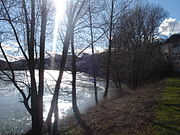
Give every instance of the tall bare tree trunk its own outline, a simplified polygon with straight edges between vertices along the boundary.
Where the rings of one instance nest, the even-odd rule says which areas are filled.
[[[90,20],[88,21],[90,21],[90,25],[91,39],[91,46],[92,50],[93,64],[93,77],[94,81],[93,79],[95,94],[95,99],[96,105],[98,102],[97,87],[96,82],[97,82],[96,75],[96,70],[95,61],[94,46],[94,38],[93,33],[92,22],[92,18],[91,7],[90,9],[91,5],[91,1],[89,0],[89,16]]]
[[[73,30],[71,42],[72,56],[72,103],[74,115],[78,123],[81,127],[82,128],[85,130],[86,134],[87,135],[91,135],[91,129],[86,123],[86,121],[81,118],[81,114],[80,113],[77,105],[76,92],[76,71],[77,73],[76,68],[76,57],[74,49],[74,32]]]
[[[58,127],[58,119],[59,121],[58,112],[58,99],[60,86],[65,68],[66,61],[71,38],[72,38],[72,34],[74,31],[75,24],[76,24],[79,18],[81,11],[84,6],[86,0],[83,0],[80,5],[78,8],[78,6],[79,2],[76,2],[74,6],[73,3],[70,6],[68,13],[68,21],[67,28],[65,36],[65,39],[63,43],[63,50],[61,60],[59,71],[60,71],[58,76],[58,80],[56,81],[55,90],[53,96],[53,98],[51,102],[51,106],[49,111],[48,116],[46,120],[47,126],[48,124],[49,133],[51,133],[51,122],[53,113],[54,113],[55,119],[54,123],[53,128],[52,134],[55,135],[59,133],[57,133]],[[76,11],[78,12],[75,12]]]
[[[44,85],[44,58],[45,44],[46,30],[47,14],[46,8],[47,2],[47,0],[43,0],[42,3],[41,9],[42,11],[41,29],[40,46],[40,56],[39,73],[39,83],[38,100],[38,104],[39,104],[38,108],[39,112],[38,111],[39,117],[39,134],[41,134],[43,125],[43,101]]]
[[[60,65],[60,71],[58,77],[58,79],[55,86],[55,89],[52,101],[51,102],[51,106],[49,111],[48,116],[46,120],[47,123],[50,131],[51,127],[51,122],[53,113],[55,113],[55,116],[54,129],[56,128],[57,130],[58,124],[58,107],[57,109],[58,105],[57,106],[58,102],[58,99],[60,86],[62,79],[63,74],[65,67],[68,51],[68,50],[70,43],[71,36],[73,31],[73,26],[71,21],[68,23],[66,35],[63,47],[63,51]],[[54,133],[52,134],[57,134],[55,133]]]
[[[73,110],[75,114],[79,113],[79,110],[77,106],[76,90],[76,71],[77,73],[76,66],[76,56],[74,50],[74,34],[73,32],[71,42],[72,56],[72,104]]]
[[[111,50],[112,46],[112,35],[113,25],[113,21],[114,7],[114,0],[112,0],[111,5],[111,15],[110,20],[109,35],[109,42],[108,57],[107,64],[106,79],[106,85],[104,94],[104,98],[107,97],[109,87],[110,73],[111,60],[111,56],[112,48]]]
[[[39,133],[39,122],[37,121],[38,119],[38,115],[39,117],[38,112],[39,114],[38,107],[38,102],[37,89],[35,77],[34,62],[34,49],[35,33],[35,0],[31,0],[31,28],[29,49],[29,66],[31,82],[31,100],[32,116],[32,134],[34,135],[38,135]]]

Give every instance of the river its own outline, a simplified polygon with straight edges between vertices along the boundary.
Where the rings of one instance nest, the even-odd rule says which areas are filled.
[[[22,97],[12,83],[12,82],[8,81],[4,81],[0,80],[0,134],[7,133],[18,133],[16,134],[22,133],[30,129],[31,125],[31,118],[22,103]],[[90,75],[83,73],[77,73],[77,100],[78,106],[81,112],[83,112],[89,107],[95,104],[94,95],[93,79]],[[62,118],[65,116],[70,115],[72,114],[71,95],[71,86],[72,76],[70,72],[66,71],[63,76],[63,81],[62,81],[60,93],[58,107],[59,105],[59,117]],[[46,70],[45,73],[45,83],[44,106],[44,120],[47,116],[48,110],[49,110],[50,104],[52,98],[52,94],[54,89],[55,84],[55,80],[57,79],[59,71],[51,70]],[[27,87],[22,83],[21,82],[26,82],[28,85],[29,79],[29,73],[26,71],[15,71],[16,77],[17,75],[16,80],[20,82],[19,86],[25,91],[27,91]],[[98,97],[102,99],[102,94],[104,90],[104,80],[99,78],[97,79]],[[36,80],[38,80],[38,73],[36,70]]]

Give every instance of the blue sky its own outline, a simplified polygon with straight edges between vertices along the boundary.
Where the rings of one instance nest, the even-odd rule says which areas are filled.
[[[160,34],[168,37],[172,35],[172,34],[179,33],[180,33],[180,0],[144,0],[150,3],[158,4],[159,5],[163,7],[169,14],[168,18],[165,19],[162,23],[159,28],[159,32],[162,33]]]
[[[174,18],[178,20],[179,22],[180,20],[180,0],[146,0],[151,3],[151,2],[162,5],[166,11],[167,10],[169,13],[169,18]]]

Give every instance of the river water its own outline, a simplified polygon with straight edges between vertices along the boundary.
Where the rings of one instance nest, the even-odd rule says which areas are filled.
[[[31,118],[22,103],[22,97],[14,86],[10,81],[4,81],[0,80],[0,134],[7,133],[16,133],[18,134],[27,131],[31,126]],[[95,104],[94,95],[93,79],[90,75],[83,73],[77,73],[77,100],[78,106],[81,112],[83,112],[89,107]],[[72,114],[71,95],[71,85],[72,77],[71,73],[69,71],[65,72],[64,71],[63,80],[61,86],[61,87],[58,106],[59,106],[59,115],[61,119],[65,116],[70,115]],[[56,80],[59,72],[54,70],[46,70],[45,73],[45,83],[44,106],[44,120],[47,116],[48,110],[49,110],[50,104],[52,98],[52,94],[54,89],[55,84],[55,80]],[[16,81],[18,81],[19,82],[19,86],[26,92],[27,91],[27,87],[22,83],[21,82],[26,82],[27,85],[29,81],[29,73],[26,71],[16,71],[15,73],[17,77],[16,76]],[[102,94],[104,90],[104,80],[99,78],[98,77],[97,82],[98,94],[99,98],[102,98]],[[6,78],[1,75],[0,76],[7,80],[7,78]],[[37,75],[36,79],[38,80],[38,76]],[[37,70],[35,74],[38,74]]]

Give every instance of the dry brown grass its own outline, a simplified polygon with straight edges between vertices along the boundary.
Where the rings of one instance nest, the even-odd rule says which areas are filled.
[[[145,135],[150,135],[154,133],[152,132],[151,131],[150,126],[154,118],[153,117],[152,109],[154,105],[155,105],[162,87],[163,83],[164,82],[159,82],[159,83],[148,85],[149,86],[139,88],[134,91],[132,90],[127,91],[122,94],[119,98],[113,99],[107,99],[102,101],[97,105],[87,110],[86,114],[83,115],[83,119],[85,119],[87,123],[91,128],[93,132],[94,135],[140,135],[144,134]],[[69,135],[83,135],[84,133],[82,129],[81,129],[73,118],[69,118],[71,119],[66,120],[66,122],[61,125],[61,130],[62,134]]]

